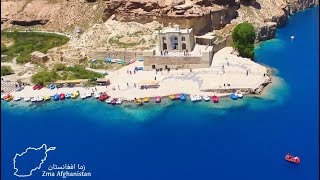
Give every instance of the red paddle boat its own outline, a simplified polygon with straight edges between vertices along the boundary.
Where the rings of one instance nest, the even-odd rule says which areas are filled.
[[[64,100],[65,98],[65,94],[63,93],[62,92],[59,96],[60,101],[61,100]]]
[[[212,100],[214,103],[218,103],[219,101],[219,100],[218,96],[212,96]]]
[[[108,98],[110,98],[108,97],[110,96],[105,93],[103,93],[99,98],[100,101],[103,101],[107,99]]]
[[[300,162],[300,157],[296,156],[293,156],[288,153],[287,153],[285,157],[286,160],[293,163],[299,164]]]

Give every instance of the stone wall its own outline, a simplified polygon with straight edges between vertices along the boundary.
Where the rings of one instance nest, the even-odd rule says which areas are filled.
[[[103,60],[108,57],[110,58],[117,59],[121,59],[125,61],[125,62],[129,62],[131,59],[135,59],[136,60],[138,58],[143,57],[143,53],[140,51],[89,51],[88,53],[88,57],[93,59],[94,58]]]
[[[176,69],[176,68],[180,69],[197,68],[205,68],[209,67],[209,61],[207,60],[208,61],[203,60],[203,57],[180,57],[152,56],[144,56],[144,70],[152,70],[152,65],[155,65],[155,68],[158,69],[160,68],[165,69],[167,65],[167,68]]]

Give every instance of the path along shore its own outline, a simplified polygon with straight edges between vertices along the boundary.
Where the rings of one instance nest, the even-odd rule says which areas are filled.
[[[233,53],[232,47],[226,47],[215,54],[213,58],[212,65],[208,68],[175,70],[159,72],[151,71],[138,71],[134,74],[134,67],[143,67],[143,62],[137,61],[116,71],[108,73],[110,74],[105,77],[110,79],[111,85],[107,86],[85,87],[75,87],[71,88],[65,87],[51,90],[45,87],[40,90],[33,90],[32,86],[26,86],[22,91],[16,92],[11,92],[12,96],[27,97],[43,96],[48,95],[52,96],[57,93],[72,93],[76,91],[85,92],[91,91],[105,92],[113,98],[121,98],[125,100],[131,100],[137,98],[163,96],[167,96],[171,94],[181,93],[212,96],[215,95],[222,97],[239,90],[244,94],[260,93],[265,86],[272,81],[268,75],[268,68],[265,67],[248,59],[239,57]],[[139,85],[141,81],[151,81],[156,79],[160,83],[158,88],[139,89]]]

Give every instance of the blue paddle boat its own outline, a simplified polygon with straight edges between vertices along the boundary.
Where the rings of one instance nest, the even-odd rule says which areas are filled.
[[[58,101],[59,99],[59,94],[55,94],[53,97],[54,102],[55,101]]]
[[[232,93],[231,95],[230,93],[230,98],[234,100],[237,100],[238,96],[234,93]]]
[[[186,101],[186,95],[184,94],[180,94],[179,100],[180,99],[182,101]]]

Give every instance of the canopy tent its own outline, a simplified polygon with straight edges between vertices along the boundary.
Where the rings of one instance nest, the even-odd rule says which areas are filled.
[[[77,79],[73,80],[59,80],[54,83],[55,84],[66,84],[70,83],[77,84],[84,83],[88,82],[88,79]]]
[[[157,88],[159,85],[159,81],[155,80],[143,80],[141,81],[140,81],[139,85],[142,87],[153,87]]]
[[[110,83],[110,79],[103,78],[99,78],[95,81],[98,83]]]

